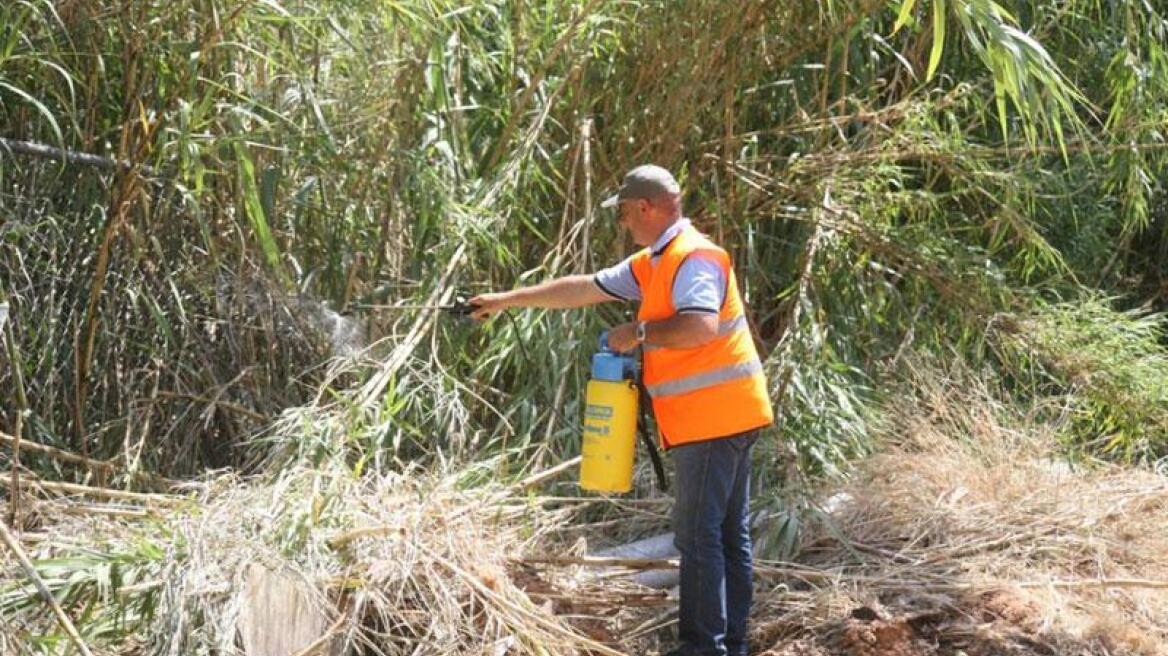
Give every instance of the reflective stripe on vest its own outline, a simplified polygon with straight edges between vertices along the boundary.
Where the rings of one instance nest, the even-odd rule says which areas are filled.
[[[723,337],[743,328],[747,326],[747,321],[745,315],[739,315],[738,317],[730,320],[720,322],[718,328],[717,337]],[[667,347],[655,346],[645,344],[642,348],[645,351],[654,351]]]
[[[655,398],[678,395],[735,380],[752,376],[762,371],[762,365],[759,360],[727,366],[654,385],[647,385],[646,389],[650,397]]]

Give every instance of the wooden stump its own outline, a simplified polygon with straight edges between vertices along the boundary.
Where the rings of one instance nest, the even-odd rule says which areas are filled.
[[[300,654],[313,645],[319,646],[310,653],[327,656],[338,652],[338,640],[329,639],[330,623],[326,609],[320,606],[307,583],[291,575],[272,571],[262,566],[253,564],[249,566],[243,590],[243,600],[239,625],[244,654],[248,656],[291,656]]]

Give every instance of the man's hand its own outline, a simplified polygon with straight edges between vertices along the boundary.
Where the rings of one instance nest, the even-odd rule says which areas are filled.
[[[510,307],[510,293],[506,292],[489,293],[476,296],[470,299],[468,303],[474,307],[471,313],[472,317],[477,320],[484,320]]]
[[[631,351],[638,346],[636,339],[636,322],[630,322],[615,326],[609,330],[608,337],[609,348],[622,353]]]

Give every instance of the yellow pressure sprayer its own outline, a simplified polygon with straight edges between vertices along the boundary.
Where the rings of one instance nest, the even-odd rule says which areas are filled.
[[[648,405],[639,385],[639,366],[634,356],[617,353],[608,347],[608,335],[605,331],[600,337],[600,350],[592,356],[591,376],[586,391],[580,484],[583,489],[599,492],[622,493],[631,491],[632,483],[636,436],[638,432],[638,410],[647,411]],[[645,422],[641,422],[640,431],[652,458],[660,487],[665,488],[664,472],[655,446],[648,435]]]

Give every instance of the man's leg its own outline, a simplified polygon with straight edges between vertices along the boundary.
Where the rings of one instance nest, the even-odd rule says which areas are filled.
[[[757,437],[757,432],[751,432],[728,440],[737,452],[735,472],[725,519],[722,526],[726,579],[727,626],[725,643],[729,656],[747,656],[747,625],[752,599],[752,545],[750,533],[749,506],[749,491],[751,467],[750,456],[752,446]]]
[[[727,653],[724,642],[726,633],[726,577],[723,541],[723,526],[735,476],[735,471],[740,452],[729,444],[730,440],[718,439],[678,447],[672,450],[676,472],[676,501],[674,509],[675,544],[681,554],[680,567],[679,653],[685,656],[723,656]]]

